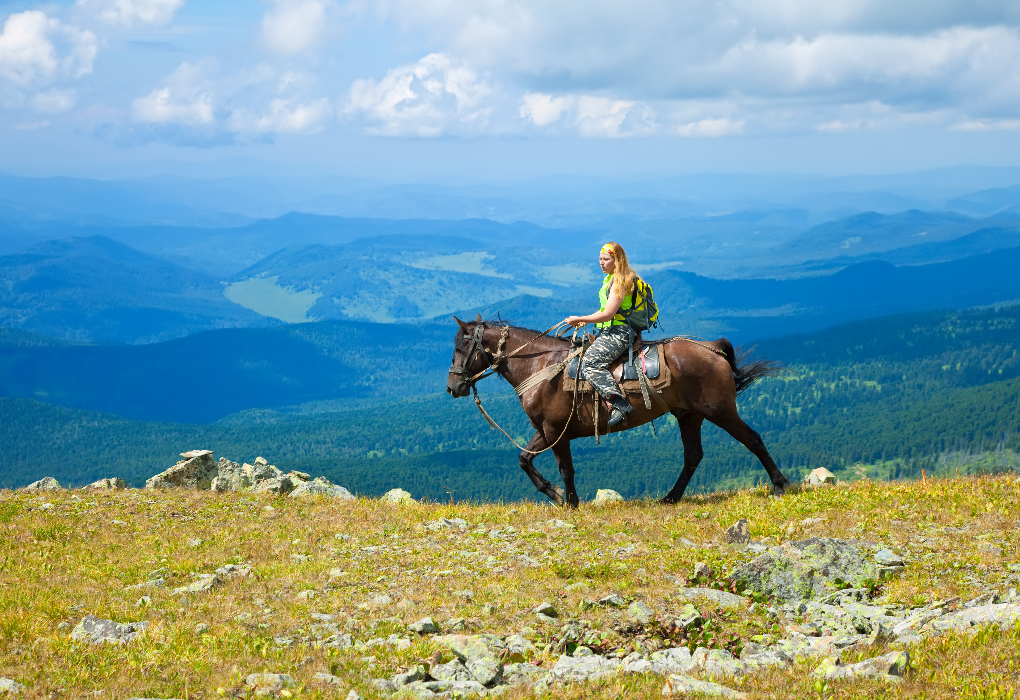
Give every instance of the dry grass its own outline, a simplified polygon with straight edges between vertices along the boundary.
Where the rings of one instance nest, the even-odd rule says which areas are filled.
[[[552,665],[555,628],[541,624],[529,611],[542,600],[552,602],[565,618],[585,620],[604,649],[652,649],[678,642],[625,626],[621,611],[583,608],[582,602],[615,592],[666,612],[680,608],[670,576],[685,578],[701,560],[723,574],[748,556],[720,542],[723,529],[742,517],[749,519],[753,540],[774,543],[816,535],[870,540],[892,545],[913,560],[905,575],[879,592],[890,603],[918,604],[1017,585],[1008,564],[1019,562],[1016,520],[1020,503],[1013,479],[988,477],[892,484],[864,482],[772,499],[759,489],[697,497],[673,508],[645,502],[571,512],[533,504],[433,504],[394,506],[363,498],[353,502],[303,501],[236,494],[131,491],[112,494],[0,492],[0,674],[27,684],[31,698],[209,697],[232,694],[246,674],[261,671],[290,673],[302,686],[291,692],[307,697],[345,697],[351,687],[372,698],[367,679],[386,676],[436,651],[427,636],[403,652],[377,648],[369,652],[326,650],[303,644],[281,647],[275,639],[306,634],[312,612],[332,613],[359,640],[384,637],[429,614],[439,623],[465,617],[468,632],[524,633],[540,647],[536,660]],[[1010,698],[1020,666],[1020,629],[928,640],[914,650],[916,666],[904,684],[885,686],[863,681],[818,683],[810,673],[818,661],[729,682],[755,698],[845,697]],[[149,620],[149,632],[128,646],[92,647],[70,640],[61,623],[75,624],[87,612],[118,621]],[[663,678],[626,677],[554,691],[557,698],[660,697]],[[774,630],[770,620],[743,610],[730,614],[699,605],[717,625],[716,645]],[[168,591],[231,561],[251,564],[255,573],[202,594],[172,597]],[[422,524],[443,517],[467,520],[468,532],[428,532]],[[168,587],[151,591],[126,591],[123,587],[149,579],[161,569]],[[317,671],[330,671],[346,682],[336,690],[310,683]],[[376,607],[368,601],[384,593],[394,602]],[[138,608],[135,601],[148,592],[152,605]],[[550,519],[562,519],[573,528],[551,526]],[[526,692],[514,689],[502,697],[526,697]],[[311,600],[297,596],[303,589],[316,592]],[[194,632],[198,623],[210,625],[205,635]],[[469,589],[472,599],[454,595]]]

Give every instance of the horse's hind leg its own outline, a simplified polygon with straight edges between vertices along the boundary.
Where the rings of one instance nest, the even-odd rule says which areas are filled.
[[[665,504],[674,504],[680,501],[703,456],[701,437],[701,430],[704,418],[699,415],[690,412],[686,413],[672,412],[678,421],[684,452],[684,467],[678,479],[673,487],[661,501]]]
[[[562,441],[551,449],[557,462],[562,480],[566,491],[565,495],[566,503],[571,507],[576,509],[579,505],[579,499],[577,495],[574,482],[574,471],[569,441]]]
[[[533,465],[534,455],[528,452],[537,452],[547,447],[548,443],[543,433],[539,431],[533,437],[526,446],[526,451],[522,451],[519,456],[520,465],[538,490],[556,503],[561,506],[565,504],[565,497],[563,489],[554,486],[537,471]],[[571,477],[573,472],[571,466]],[[573,482],[571,478],[571,487]]]
[[[709,420],[724,430],[756,456],[763,465],[769,476],[773,486],[773,495],[782,496],[791,484],[778,468],[766,448],[759,434],[747,425],[740,417],[734,404],[733,408],[714,416],[708,416]]]

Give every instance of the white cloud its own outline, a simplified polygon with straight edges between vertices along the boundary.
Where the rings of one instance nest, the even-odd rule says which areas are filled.
[[[345,112],[350,116],[364,118],[372,132],[393,135],[435,136],[450,131],[469,131],[482,129],[493,110],[481,103],[492,91],[491,87],[468,66],[439,53],[432,53],[412,64],[392,69],[380,80],[366,79],[356,80],[350,88],[349,99]]]
[[[675,129],[676,134],[687,137],[717,137],[743,133],[744,120],[735,121],[724,117],[722,118],[707,118],[685,124],[678,125]]]
[[[564,97],[554,97],[550,95],[539,93],[526,93],[522,100],[519,113],[522,118],[527,119],[537,126],[546,126],[558,121],[561,117],[571,106],[571,99]]]
[[[323,0],[277,0],[274,6],[264,17],[262,23],[262,32],[265,43],[272,51],[282,54],[297,54],[308,50],[317,44],[324,28],[327,3]]]
[[[292,132],[314,133],[322,130],[326,122],[333,115],[333,109],[328,99],[322,98],[306,103],[294,103],[286,99],[278,98],[270,101],[265,113],[255,114],[244,108],[234,111],[229,120],[230,131],[241,133],[254,133],[258,134]]]
[[[77,92],[74,90],[50,90],[38,93],[32,98],[32,104],[36,111],[53,114],[67,111],[73,108],[77,101]]]
[[[50,83],[59,78],[78,78],[91,72],[97,51],[97,40],[92,32],[67,25],[41,11],[32,10],[10,15],[5,22],[0,37],[0,74],[20,87],[29,89]]]
[[[950,126],[950,130],[961,131],[996,131],[1000,130],[1015,131],[1020,130],[1020,119],[1003,119],[999,120],[985,120],[967,121],[954,124]]]
[[[215,122],[214,94],[215,90],[213,83],[207,76],[212,67],[208,64],[193,64],[185,62],[168,78],[167,85],[154,90],[147,95],[133,100],[131,104],[131,119],[136,122],[158,125],[208,126]]]
[[[103,21],[109,24],[122,25],[128,27],[145,24],[165,24],[171,21],[175,12],[184,6],[184,0],[78,0],[77,4],[82,7],[94,10]]]

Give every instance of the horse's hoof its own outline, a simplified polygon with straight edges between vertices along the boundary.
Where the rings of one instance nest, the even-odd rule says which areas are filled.
[[[787,491],[791,486],[791,482],[784,480],[784,481],[773,485],[773,490],[772,495],[775,497],[780,497],[785,495]]]
[[[564,506],[566,503],[566,499],[564,490],[560,487],[552,487],[552,492],[551,497],[558,506]]]
[[[680,499],[674,498],[668,495],[660,499],[659,503],[663,505],[674,505],[678,503]]]

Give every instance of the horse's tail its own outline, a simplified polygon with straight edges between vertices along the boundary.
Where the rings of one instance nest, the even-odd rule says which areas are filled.
[[[762,378],[780,373],[784,369],[780,363],[765,359],[743,364],[743,360],[749,355],[750,351],[742,353],[740,357],[736,357],[732,344],[725,338],[721,338],[714,343],[724,352],[733,372],[736,388],[736,394],[739,395],[757,380]]]

